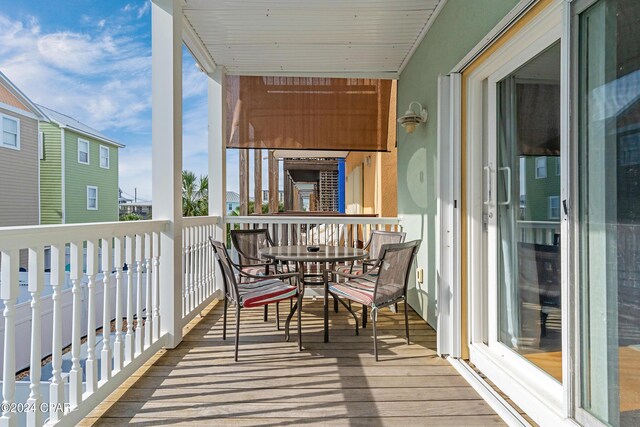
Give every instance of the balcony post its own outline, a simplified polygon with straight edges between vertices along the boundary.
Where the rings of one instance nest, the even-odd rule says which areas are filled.
[[[182,2],[178,0],[153,0],[152,5],[152,185],[154,219],[169,219],[169,224],[161,236],[162,255],[159,268],[160,294],[161,334],[168,334],[165,346],[172,348],[179,344],[182,339],[182,313],[181,309],[182,267],[181,247],[182,237],[182,60]]]
[[[222,220],[215,226],[215,238],[226,243],[226,227],[224,223],[226,208],[226,124],[225,116],[226,112],[226,105],[224,101],[224,94],[226,87],[226,79],[224,69],[218,68],[208,82],[208,122],[209,126],[208,147],[209,193],[209,215],[218,216]],[[220,270],[216,268],[215,283],[215,291],[221,291],[223,282]]]

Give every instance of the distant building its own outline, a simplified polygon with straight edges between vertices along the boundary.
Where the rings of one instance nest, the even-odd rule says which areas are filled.
[[[117,221],[119,216],[118,199],[118,150],[124,146],[107,137],[96,130],[62,113],[40,106],[41,110],[49,117],[50,122],[40,121],[40,129],[43,134],[43,150],[40,161],[41,209],[41,224],[60,224]]]
[[[38,120],[48,120],[43,111],[39,108],[4,75],[0,71],[0,183],[0,227],[6,226],[35,225],[40,222],[39,197],[38,167],[39,157],[41,155]]]
[[[152,219],[152,203],[148,202],[131,202],[120,203],[119,208],[120,218],[125,215],[132,214],[139,216],[143,220],[148,220]]]
[[[227,215],[231,213],[237,209],[240,205],[240,196],[238,193],[231,191],[227,191],[226,194],[226,213]]]

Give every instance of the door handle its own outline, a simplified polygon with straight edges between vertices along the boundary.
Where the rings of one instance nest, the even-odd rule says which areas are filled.
[[[497,204],[502,205],[507,205],[511,204],[511,179],[512,177],[511,172],[511,168],[509,167],[501,167],[497,169],[500,171],[505,171],[507,176],[506,177],[506,186],[507,198],[504,202],[500,202]]]
[[[490,205],[491,201],[491,167],[489,166],[484,166],[483,168],[483,172],[485,175],[486,192],[487,198],[482,202],[486,205]]]

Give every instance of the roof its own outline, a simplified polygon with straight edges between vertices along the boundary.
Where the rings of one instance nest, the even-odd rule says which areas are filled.
[[[48,118],[40,108],[34,103],[21,91],[0,71],[0,82],[17,98],[28,108],[31,113],[35,115],[37,119],[44,120],[48,120]]]
[[[201,66],[210,74],[216,67],[223,66],[230,75],[294,76],[299,77],[349,77],[395,79],[396,80],[447,0],[318,0],[302,2],[298,0],[185,0],[183,11],[185,19],[184,41]]]
[[[226,194],[226,202],[229,203],[240,203],[240,196],[238,193],[231,191],[227,191]]]
[[[43,111],[44,111],[51,121],[63,128],[67,128],[87,136],[118,147],[123,148],[124,146],[87,125],[67,115],[40,105],[38,107]]]

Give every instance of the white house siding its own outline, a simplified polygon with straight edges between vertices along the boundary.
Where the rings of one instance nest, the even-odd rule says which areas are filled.
[[[38,123],[35,119],[0,108],[0,113],[9,116],[18,118],[20,122],[20,151],[0,146],[0,227],[26,225],[35,225],[39,223],[38,174]]]

